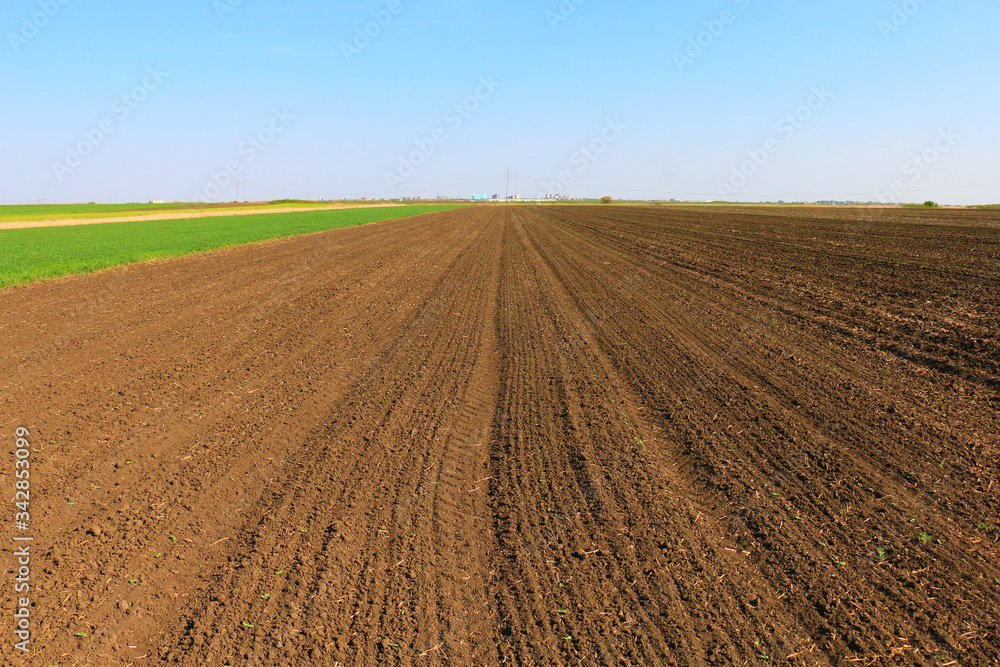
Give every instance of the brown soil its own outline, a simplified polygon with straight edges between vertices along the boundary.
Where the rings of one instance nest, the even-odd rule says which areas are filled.
[[[1000,665],[1000,438],[1000,226],[995,212],[971,211],[719,209],[506,206],[458,210],[41,283],[0,292],[0,416],[12,451],[16,426],[32,428],[32,594],[35,654],[20,657],[7,631],[2,663],[33,665]],[[15,609],[12,592],[2,598],[8,625]],[[0,477],[12,498],[14,463]]]
[[[111,216],[100,218],[83,218],[28,221],[0,222],[0,230],[64,226],[72,226],[154,220],[183,219],[197,219],[213,217],[320,211],[361,208],[371,208],[401,206],[397,204],[345,205],[258,209],[216,210],[217,209],[232,209],[245,204],[228,204],[197,207],[197,210],[170,211],[170,209],[145,209],[150,211],[163,210],[167,212],[129,215]]]

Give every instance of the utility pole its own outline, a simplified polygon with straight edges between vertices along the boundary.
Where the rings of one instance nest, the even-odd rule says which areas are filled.
[[[505,199],[510,199],[510,180],[513,175],[514,181],[514,188],[515,192],[514,197],[516,199],[518,198],[517,179],[517,171],[508,169],[507,172],[507,184],[506,188]]]

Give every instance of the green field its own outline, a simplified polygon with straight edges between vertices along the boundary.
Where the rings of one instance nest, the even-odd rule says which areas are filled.
[[[453,206],[412,205],[408,206],[216,217],[206,218],[110,223],[71,226],[0,230],[0,288],[54,277],[92,272],[111,267],[158,258],[174,257],[248,243],[364,224],[457,208]]]
[[[210,211],[271,210],[279,211],[286,208],[330,207],[340,205],[369,204],[373,202],[280,200],[273,202],[251,202],[231,208],[221,208],[203,204],[179,202],[160,204],[64,204],[42,205],[0,205],[0,223],[9,222],[37,222],[51,220],[85,219],[147,215],[153,215],[166,212],[177,213]]]

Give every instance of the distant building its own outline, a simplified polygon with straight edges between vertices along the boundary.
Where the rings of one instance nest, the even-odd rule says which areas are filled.
[[[159,200],[154,200],[152,199],[148,202],[151,204],[163,204],[164,202],[165,201]]]
[[[473,201],[484,201],[488,199],[488,196],[485,194],[475,194],[471,197]]]

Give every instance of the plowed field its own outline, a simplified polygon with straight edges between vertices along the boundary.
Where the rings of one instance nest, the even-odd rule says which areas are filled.
[[[1000,225],[996,212],[856,209],[483,206],[38,283],[0,292],[0,418],[10,453],[18,426],[31,430],[31,656],[14,650],[15,560],[7,547],[2,663],[13,665],[873,665],[1000,666]],[[15,464],[11,453],[0,480],[13,499]]]

